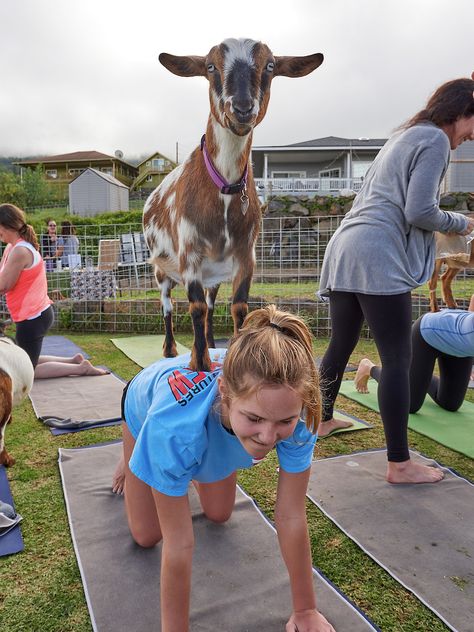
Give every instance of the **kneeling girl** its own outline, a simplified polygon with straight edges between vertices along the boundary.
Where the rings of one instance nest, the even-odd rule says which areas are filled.
[[[251,467],[275,448],[280,465],[275,515],[275,522],[282,555],[289,571],[293,608],[286,630],[305,632],[334,632],[333,628],[316,608],[310,546],[306,520],[305,499],[321,406],[318,373],[313,359],[311,335],[305,323],[298,317],[269,306],[248,314],[241,331],[231,340],[228,351],[218,350],[210,352],[213,363],[210,372],[195,372],[188,368],[189,354],[160,361],[142,370],[127,386],[123,400],[124,418],[123,430],[125,475],[124,490],[128,522],[133,539],[141,546],[151,547],[162,541],[161,596],[162,631],[188,631],[192,557],[194,542],[191,513],[187,493],[191,481],[197,489],[203,510],[208,519],[218,523],[227,521],[231,516],[235,500],[237,469]]]

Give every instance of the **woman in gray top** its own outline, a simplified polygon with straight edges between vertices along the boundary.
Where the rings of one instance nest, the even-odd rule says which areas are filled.
[[[368,322],[380,356],[382,368],[378,391],[379,404],[386,438],[388,459],[387,480],[393,483],[411,483],[436,482],[442,478],[441,470],[416,464],[410,460],[407,436],[409,404],[409,370],[411,358],[411,290],[427,282],[433,270],[435,253],[434,232],[466,234],[474,230],[474,220],[462,214],[442,211],[439,207],[440,186],[449,164],[450,151],[466,140],[474,140],[474,72],[472,79],[458,79],[444,84],[436,90],[425,107],[392,136],[378,155],[368,172],[351,210],[345,217],[328,244],[321,272],[320,295],[329,297],[332,334],[330,343],[321,365],[325,402],[323,420],[318,431],[321,437],[343,424],[333,418],[333,407],[347,362],[358,340],[364,319]]]

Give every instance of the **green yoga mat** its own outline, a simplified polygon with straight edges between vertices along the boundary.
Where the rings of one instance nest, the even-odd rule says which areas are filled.
[[[409,428],[445,446],[474,459],[474,404],[465,401],[459,411],[453,413],[438,407],[428,395],[419,413],[409,415]],[[370,392],[366,394],[357,393],[353,380],[346,380],[341,383],[340,393],[353,400],[380,413],[377,398],[377,383],[373,380],[369,380],[368,387]]]
[[[164,339],[164,335],[146,335],[144,336],[136,336],[120,338],[112,338],[111,340],[114,345],[137,364],[143,368],[158,360],[163,358],[162,348]],[[189,352],[189,349],[177,342],[176,344],[179,355]]]

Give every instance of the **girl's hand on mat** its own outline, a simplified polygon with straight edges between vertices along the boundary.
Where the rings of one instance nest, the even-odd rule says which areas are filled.
[[[287,624],[286,625],[285,632],[336,632],[333,627],[321,613],[314,609],[293,612]]]

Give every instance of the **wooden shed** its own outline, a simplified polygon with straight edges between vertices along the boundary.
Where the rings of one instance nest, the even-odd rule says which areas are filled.
[[[129,188],[111,175],[97,170],[93,168],[88,168],[69,183],[69,205],[71,214],[82,216],[93,216],[105,212],[110,212],[122,210],[129,211]]]

